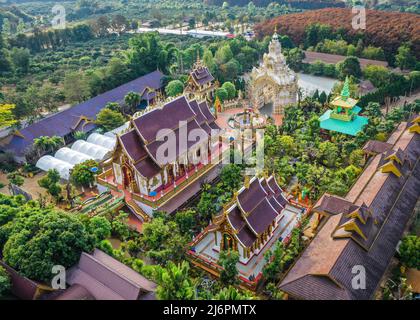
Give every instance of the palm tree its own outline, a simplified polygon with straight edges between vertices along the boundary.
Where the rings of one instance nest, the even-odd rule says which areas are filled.
[[[140,104],[141,100],[141,96],[137,93],[133,92],[129,92],[125,97],[124,102],[125,100],[126,105],[128,105],[130,109],[131,112],[135,112],[136,109],[139,104]]]

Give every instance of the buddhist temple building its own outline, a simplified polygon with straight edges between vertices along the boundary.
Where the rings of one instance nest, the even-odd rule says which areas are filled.
[[[207,67],[203,63],[199,56],[198,57],[196,63],[194,64],[191,72],[190,72],[187,84],[184,90],[184,95],[189,99],[195,99],[199,101],[204,100],[213,101],[214,93],[217,87],[217,85],[214,78]]]
[[[140,213],[152,217],[154,209],[171,213],[199,191],[204,179],[212,180],[217,176],[219,167],[221,147],[219,127],[215,124],[215,118],[210,111],[207,102],[188,101],[185,96],[181,96],[154,108],[131,120],[128,129],[118,136],[117,145],[113,155],[112,166],[97,178],[100,189],[109,188],[126,192],[126,203]]]
[[[386,143],[368,142],[364,149],[368,153],[369,159],[365,169],[352,188],[344,198],[328,194],[323,195],[313,208],[314,214],[319,218],[320,222],[311,242],[278,287],[293,299],[324,300],[362,300],[373,299],[401,239],[420,196],[420,138],[418,132],[412,132],[411,128],[415,127],[418,116],[414,116],[410,121],[401,123]],[[352,283],[358,273],[354,268],[362,265],[365,275],[365,288],[361,289]]]
[[[349,80],[350,79],[346,78],[341,94],[334,99],[330,104],[334,109],[326,111],[320,118],[320,127],[325,130],[332,131],[354,136],[361,132],[368,123],[368,119],[358,115],[361,111],[361,107],[357,106],[358,101],[350,97]]]
[[[248,85],[250,98],[255,109],[260,109],[269,104],[273,104],[273,114],[283,114],[285,106],[296,103],[298,90],[298,77],[288,66],[285,58],[282,52],[281,44],[278,38],[278,34],[275,32],[269,45],[269,52],[264,55],[262,64],[258,68],[254,67],[251,73]]]
[[[244,186],[236,193],[231,203],[227,204],[219,214],[213,217],[211,224],[191,243],[190,258],[193,263],[217,276],[220,268],[217,263],[220,251],[237,250],[240,258],[238,265],[239,272],[244,283],[249,284],[260,278],[262,270],[265,264],[264,255],[267,251],[272,249],[277,241],[282,241],[286,240],[300,220],[306,213],[306,209],[296,204],[291,203],[288,196],[281,189],[273,176],[266,178],[253,177],[250,181],[246,181]]]

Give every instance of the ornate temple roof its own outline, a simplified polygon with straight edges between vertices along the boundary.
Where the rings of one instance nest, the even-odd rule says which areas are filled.
[[[119,136],[119,143],[125,152],[131,160],[136,171],[144,177],[149,179],[155,176],[160,172],[160,168],[168,163],[172,163],[180,156],[184,154],[199,142],[191,141],[186,141],[186,143],[180,143],[180,136],[185,134],[187,139],[189,133],[193,130],[202,130],[204,136],[208,137],[211,133],[212,128],[219,130],[221,129],[214,123],[214,118],[211,114],[206,101],[199,104],[195,101],[189,102],[183,95],[165,104],[161,107],[152,110],[131,121],[131,123],[129,131]],[[168,142],[161,140],[165,134],[162,130],[172,129],[177,142],[176,153],[165,159],[165,163],[159,162],[158,151],[161,145]]]
[[[404,123],[405,129],[401,134],[399,126],[397,140],[393,134],[387,142],[393,146],[391,151],[376,155],[370,162],[374,167],[368,166],[345,198],[325,194],[314,207],[315,211],[328,212],[331,216],[321,228],[300,258],[281,283],[280,289],[288,293],[293,297],[299,299],[371,299],[377,288],[384,273],[387,268],[420,195],[420,138],[418,133],[413,133],[408,130],[408,124]],[[366,271],[366,290],[357,290],[352,288],[352,280],[354,276],[352,268],[358,265],[364,266]],[[391,172],[382,172],[381,167],[381,161],[394,155],[406,159],[402,164],[392,158],[386,161],[394,161],[402,174],[398,176]]]
[[[228,210],[227,219],[235,231],[235,236],[244,246],[249,247],[256,241],[258,236],[265,232],[268,228],[282,212],[285,206],[288,202],[284,196],[281,189],[277,184],[273,176],[268,179],[259,179],[255,176],[250,182],[248,187],[242,188],[238,193],[235,204]],[[270,189],[269,182],[274,187]],[[284,205],[280,204],[279,201],[280,200]]]

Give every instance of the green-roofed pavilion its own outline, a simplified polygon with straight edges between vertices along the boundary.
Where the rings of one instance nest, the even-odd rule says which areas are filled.
[[[330,104],[334,109],[326,111],[320,118],[320,127],[326,130],[338,132],[349,135],[356,136],[368,123],[368,119],[358,115],[362,109],[357,105],[358,101],[350,97],[349,79],[346,78],[341,94],[334,99]]]

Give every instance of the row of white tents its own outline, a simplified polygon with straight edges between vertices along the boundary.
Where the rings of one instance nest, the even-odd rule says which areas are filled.
[[[82,140],[77,140],[70,148],[66,147],[60,149],[55,153],[54,157],[49,155],[43,157],[38,160],[36,167],[44,171],[55,169],[59,172],[61,178],[65,180],[69,180],[71,171],[75,165],[82,163],[88,160],[94,160],[99,162],[104,161],[110,158],[116,145],[116,135],[112,133],[103,135],[98,133],[92,133],[87,139],[86,141]]]

